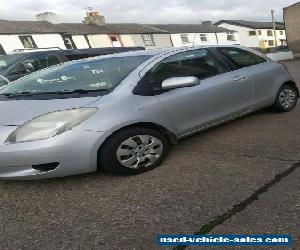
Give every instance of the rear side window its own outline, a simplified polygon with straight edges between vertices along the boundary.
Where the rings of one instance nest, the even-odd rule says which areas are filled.
[[[263,58],[259,56],[248,51],[236,48],[229,48],[225,47],[227,48],[218,48],[218,51],[229,59],[236,67],[240,69],[241,68],[248,67],[254,65],[256,65],[267,61]]]
[[[180,53],[165,59],[153,68],[149,73],[148,81],[157,87],[165,80],[172,77],[178,77],[193,76],[202,79],[214,76],[225,72],[226,71],[221,63],[205,49],[196,50]]]
[[[56,65],[61,63],[59,58],[55,55],[51,55],[49,56],[48,57],[48,67]]]
[[[88,58],[90,56],[87,54],[69,54],[69,55],[67,54],[66,56],[70,61],[84,59],[84,58]]]

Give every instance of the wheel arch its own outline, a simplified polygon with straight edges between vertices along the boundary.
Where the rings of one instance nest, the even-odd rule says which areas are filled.
[[[125,129],[137,127],[135,128],[145,128],[152,129],[158,131],[163,134],[167,138],[168,142],[172,145],[178,144],[178,137],[173,133],[166,128],[158,124],[150,122],[137,122],[139,123],[135,123],[128,125],[127,125],[118,129],[113,132],[108,136],[105,139],[98,149],[97,154],[97,161],[98,169],[102,167],[100,166],[99,165],[99,160],[101,151],[103,147],[109,140],[112,137],[116,134]]]
[[[288,81],[284,83],[281,85],[281,87],[286,85],[289,86],[290,86],[296,89],[298,97],[299,99],[300,96],[299,89],[297,85],[294,81]]]

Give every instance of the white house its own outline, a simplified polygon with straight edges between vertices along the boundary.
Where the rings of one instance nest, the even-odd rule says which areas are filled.
[[[266,49],[265,48],[276,47],[275,36],[272,22],[256,22],[240,20],[222,20],[214,24],[220,27],[228,29],[233,30],[239,33],[240,41],[241,45],[249,47]],[[284,24],[276,21],[276,35],[277,45],[286,45],[286,34]]]
[[[205,22],[201,24],[150,24],[149,26],[163,30],[167,31],[170,35],[172,43],[174,47],[190,46],[195,45],[239,45],[240,43],[238,33],[229,29],[218,27],[213,25],[209,22]]]
[[[127,47],[140,46],[149,49],[172,47],[172,43],[168,32],[152,27],[146,25],[133,23],[125,24],[120,23],[106,24],[104,17],[95,12],[87,13],[92,14],[91,21],[89,15],[85,19],[85,23],[69,23],[55,24],[48,21],[16,21],[0,20],[0,54],[9,53],[19,49],[49,48],[72,49],[96,48],[109,47]],[[42,14],[38,15],[39,19],[47,20],[48,15]]]
[[[155,28],[140,24],[132,23],[125,24],[117,23],[105,24],[101,25],[78,23],[66,23],[57,25],[60,29],[65,40],[68,39],[68,48],[76,48],[80,49],[84,48],[113,47],[128,47],[139,46],[144,47],[147,49],[151,49],[168,47],[172,47],[172,45],[169,34],[165,31],[160,30]]]
[[[113,47],[127,47],[140,46],[149,49],[198,45],[227,45],[240,44],[238,33],[229,29],[215,26],[208,22],[200,24],[162,24],[151,25],[132,23],[105,23],[105,18],[97,12],[90,10],[85,18],[83,23],[57,23],[54,15],[48,12],[37,15],[37,19],[46,21],[16,21],[0,20],[0,54],[11,52],[18,49],[52,48],[69,49],[76,49]],[[50,23],[53,19],[55,23]],[[50,16],[51,20],[47,20]]]
[[[52,24],[48,22],[40,21],[14,21],[0,20],[0,50],[2,47],[3,52],[11,52],[17,49],[26,49],[52,47],[57,47],[62,49],[66,48],[65,44],[58,29]]]
[[[62,33],[62,37],[67,43],[68,48],[82,48],[113,47],[127,47],[140,46],[149,49],[168,47],[172,46],[169,34],[165,31],[145,25],[133,23],[105,23],[105,17],[101,15],[96,11],[88,11],[84,19],[83,23],[66,23],[57,25]]]

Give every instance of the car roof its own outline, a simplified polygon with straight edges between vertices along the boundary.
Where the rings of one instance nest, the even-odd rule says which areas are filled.
[[[67,65],[75,65],[81,63],[95,62],[108,58],[124,57],[139,56],[148,56],[152,58],[155,57],[159,57],[168,54],[172,53],[181,52],[197,49],[209,48],[220,47],[233,47],[240,48],[243,46],[235,45],[225,45],[223,46],[214,45],[210,46],[199,46],[181,47],[173,48],[175,47],[157,49],[145,50],[137,50],[124,52],[120,52],[92,57],[85,58],[77,60],[65,62],[64,64]]]
[[[166,54],[174,52],[178,52],[196,49],[210,48],[219,47],[233,47],[240,48],[243,46],[235,45],[214,45],[210,46],[197,46],[175,47],[165,48],[146,50],[140,50],[124,52],[120,52],[106,55],[102,55],[95,57],[84,59],[81,60],[95,60],[103,58],[117,57],[134,56],[154,56]]]

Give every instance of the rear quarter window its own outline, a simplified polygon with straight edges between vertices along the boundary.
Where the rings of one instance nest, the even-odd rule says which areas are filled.
[[[225,47],[227,48],[218,48],[218,52],[220,53],[229,59],[238,69],[246,67],[248,67],[266,62],[267,61],[263,58],[255,54],[245,50],[236,48],[229,48]]]

